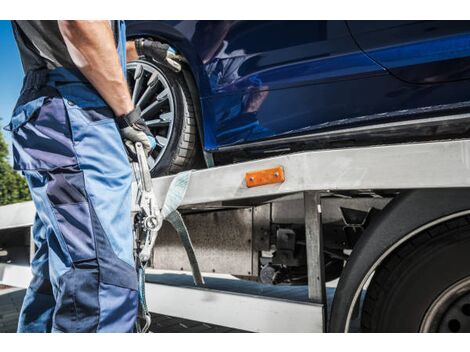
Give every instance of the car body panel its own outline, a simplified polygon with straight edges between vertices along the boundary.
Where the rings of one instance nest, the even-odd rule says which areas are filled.
[[[466,79],[470,79],[470,21],[450,21],[435,20],[431,21],[347,21],[352,34],[360,47],[375,61],[391,72],[395,76],[408,82],[419,83],[436,83]]]
[[[455,72],[445,77],[438,72],[441,61],[432,61],[424,54],[418,63],[415,52],[423,49],[428,41],[433,41],[431,48],[452,47],[465,40],[463,33],[459,38],[457,27],[450,37],[443,34],[423,39],[416,44],[420,49],[411,49],[409,41],[393,43],[385,38],[383,47],[371,40],[373,32],[400,31],[384,21],[378,24],[370,23],[358,23],[342,21],[128,21],[128,37],[152,36],[170,43],[187,59],[198,88],[201,103],[204,149],[211,152],[265,140],[282,141],[285,137],[311,134],[320,131],[413,118],[410,112],[437,107],[441,110],[451,110],[455,106],[461,107],[469,100],[470,81],[453,79]],[[428,65],[421,77],[413,78],[413,67]],[[416,26],[401,25],[401,31],[416,30]],[[455,60],[448,52],[443,60]],[[412,35],[400,32],[401,38],[407,38]],[[448,83],[435,82],[436,76],[440,78]],[[465,61],[461,69],[456,69],[466,73]],[[396,33],[382,34],[394,38]],[[438,49],[433,52],[439,58]],[[459,26],[462,31],[467,24]],[[466,61],[464,56],[458,59]]]

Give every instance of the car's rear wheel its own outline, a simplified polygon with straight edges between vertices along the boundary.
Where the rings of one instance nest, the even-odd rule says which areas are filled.
[[[152,176],[158,176],[172,174],[190,168],[194,160],[196,152],[196,123],[194,107],[187,85],[182,75],[177,74],[166,67],[150,59],[141,59],[127,63],[127,77],[129,86],[134,104],[140,107],[142,112],[142,117],[157,140],[157,146],[152,152],[148,160]]]
[[[404,244],[382,263],[374,275],[368,288],[362,312],[361,323],[362,331],[369,332],[470,332],[470,217],[466,216],[438,225],[421,234]]]

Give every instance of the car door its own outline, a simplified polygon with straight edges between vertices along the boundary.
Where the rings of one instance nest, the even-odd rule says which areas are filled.
[[[428,84],[447,82],[466,79],[470,79],[470,21],[450,21],[435,20],[431,21],[347,21],[352,34],[360,47],[374,60],[388,70],[398,78],[411,83]]]
[[[263,153],[283,150],[290,141],[317,142],[319,132],[332,143],[355,144],[354,127],[370,125],[398,124],[430,116],[441,118],[470,110],[470,92],[468,22],[422,21],[178,21],[129,21],[128,38],[153,37],[173,45],[186,59],[185,73],[189,71],[195,79],[194,97],[198,96],[201,109],[199,125],[204,148],[211,152],[241,150],[244,154],[248,149]],[[437,132],[430,131],[426,137],[446,128],[438,126]],[[367,128],[363,128],[367,137],[371,136]],[[336,139],[331,138],[330,130],[334,132]]]
[[[357,116],[369,113],[371,103],[363,96],[359,99],[359,93],[367,95],[367,90],[376,91],[376,83],[365,84],[364,79],[387,74],[383,68],[365,55],[356,45],[344,21],[198,21],[191,36],[191,43],[198,51],[210,84],[210,90],[201,95],[204,117],[205,147],[212,150],[225,146],[242,144],[268,138],[276,138],[321,128],[346,121],[348,117]]]
[[[290,65],[301,62],[335,56],[343,53],[357,50],[342,21],[199,21],[192,40],[206,66],[207,71],[211,79],[213,93],[229,93],[235,90],[242,91],[253,88],[255,75],[262,83],[265,90],[284,88],[289,85],[309,82],[312,78],[305,75],[309,72],[299,72],[294,76],[288,69]]]

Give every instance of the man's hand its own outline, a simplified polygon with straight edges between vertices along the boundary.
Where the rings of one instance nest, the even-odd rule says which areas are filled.
[[[181,72],[181,66],[180,62],[184,61],[182,57],[176,54],[175,50],[167,44],[162,43],[154,40],[140,38],[135,41],[135,46],[136,52],[138,56],[145,56],[153,58],[153,59],[166,65],[171,69],[176,72]]]
[[[140,117],[141,113],[140,108],[137,108],[125,115],[118,118],[117,123],[120,128],[120,132],[132,160],[136,161],[137,157],[135,147],[135,142],[141,142],[147,155],[154,149],[157,143],[156,140],[151,133],[144,120]]]

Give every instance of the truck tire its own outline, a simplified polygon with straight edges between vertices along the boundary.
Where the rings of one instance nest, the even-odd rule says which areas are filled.
[[[154,177],[177,173],[191,168],[195,160],[197,145],[197,132],[194,105],[189,90],[182,73],[176,73],[151,59],[147,58],[139,58],[141,59],[127,63],[128,79],[129,87],[135,104],[139,104],[142,111],[142,116],[150,129],[160,144],[149,156],[149,164],[152,176]],[[152,87],[156,87],[147,98],[142,99],[146,90]],[[162,93],[166,89],[168,97],[159,104],[157,100],[162,98]],[[145,109],[153,105],[155,107],[145,113]]]
[[[369,332],[470,332],[470,216],[464,216],[433,227],[403,244],[384,261],[376,271],[369,285],[363,305],[361,320],[361,331]]]

